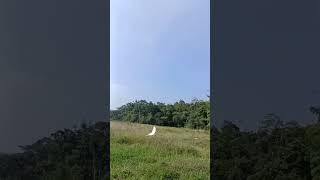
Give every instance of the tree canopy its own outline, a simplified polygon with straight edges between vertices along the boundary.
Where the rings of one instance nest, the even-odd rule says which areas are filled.
[[[276,114],[267,114],[259,129],[255,131],[243,132],[232,122],[226,121],[221,129],[214,127],[211,131],[212,136],[211,141],[213,149],[211,152],[213,173],[212,175],[215,179],[224,180],[277,180],[316,180],[320,179],[320,125],[319,123],[303,127],[295,122],[283,122]]]
[[[157,103],[149,102],[145,100],[141,100],[128,103],[113,111],[111,111],[110,116],[111,120],[115,120],[133,122],[146,124],[150,124],[166,126],[179,127],[187,127],[197,129],[209,129],[210,125],[210,104],[209,100],[201,100],[195,99],[188,103],[182,100],[173,104],[166,104],[158,102]]]
[[[90,179],[94,180],[107,179],[108,175],[106,169],[109,158],[109,154],[107,153],[108,123],[104,122],[97,122],[93,124],[87,124],[83,123],[80,128],[60,130],[50,135],[50,137],[45,137],[30,145],[20,146],[23,152],[22,153],[8,154],[0,154],[0,179],[17,180],[15,179],[32,180],[55,180],[59,179],[78,180],[86,180]]]

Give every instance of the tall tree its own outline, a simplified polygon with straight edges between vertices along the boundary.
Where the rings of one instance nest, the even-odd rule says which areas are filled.
[[[317,116],[317,121],[319,124],[320,120],[320,108],[318,108],[311,106],[309,110],[311,110],[309,111]]]

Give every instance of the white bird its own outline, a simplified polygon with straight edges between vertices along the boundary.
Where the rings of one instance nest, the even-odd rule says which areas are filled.
[[[156,128],[157,127],[153,126],[152,132],[145,136],[153,136],[154,135],[156,131]]]

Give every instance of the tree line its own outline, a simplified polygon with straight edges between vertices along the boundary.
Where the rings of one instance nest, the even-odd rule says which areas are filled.
[[[185,127],[197,129],[210,129],[210,104],[209,100],[202,100],[194,99],[189,103],[184,102],[186,101],[181,100],[172,104],[168,104],[157,102],[158,103],[148,102],[145,100],[141,100],[128,103],[120,107],[116,110],[112,110],[110,113],[111,120],[125,121],[132,122],[165,126],[180,127]]]
[[[296,122],[284,122],[275,114],[267,114],[257,131],[241,131],[237,125],[229,121],[224,121],[224,125],[220,128],[215,127],[211,129],[211,144],[212,170],[212,178],[219,180],[309,180],[320,180],[320,121],[311,125],[302,126]],[[310,111],[318,116],[317,109],[310,107]]]
[[[7,180],[56,180],[60,179],[75,180],[98,180],[107,179],[109,176],[108,172],[106,168],[109,160],[109,155],[107,152],[108,126],[110,125],[106,122],[98,122],[94,123],[83,123],[79,128],[59,130],[47,137],[41,139],[30,145],[20,146],[22,153],[6,154],[0,154],[0,179]]]

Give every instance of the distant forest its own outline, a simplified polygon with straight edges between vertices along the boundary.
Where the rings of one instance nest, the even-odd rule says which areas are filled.
[[[265,117],[258,130],[249,132],[241,131],[237,125],[229,121],[225,121],[221,129],[215,127],[211,129],[211,152],[212,162],[211,167],[213,172],[212,177],[217,180],[320,180],[320,122],[306,126],[302,126],[295,122],[284,122],[275,114],[267,114]],[[320,108],[311,107],[310,112],[318,116],[320,115]]]
[[[173,104],[166,104],[158,102],[157,103],[149,102],[142,100],[129,103],[120,107],[116,110],[112,110],[110,114],[111,120],[115,120],[132,122],[157,125],[177,127],[185,127],[197,129],[210,129],[210,104],[209,100],[201,100],[195,99],[188,103],[182,100]]]
[[[83,123],[79,128],[60,130],[29,145],[24,146],[20,146],[23,152],[11,154],[0,154],[0,179],[3,180],[99,180],[106,179],[110,176],[107,171],[107,164],[109,161],[109,155],[107,146],[107,142],[109,133],[108,130],[109,124],[106,122],[97,122],[93,124]]]

